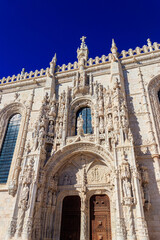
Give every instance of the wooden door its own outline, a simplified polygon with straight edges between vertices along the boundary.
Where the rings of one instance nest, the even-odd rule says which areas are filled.
[[[110,203],[109,199],[107,195],[95,195],[91,197],[90,202],[90,240],[111,240],[111,229],[110,210]]]
[[[81,205],[79,196],[68,196],[64,198],[63,203],[62,214],[61,229],[60,240],[80,240],[80,205]]]

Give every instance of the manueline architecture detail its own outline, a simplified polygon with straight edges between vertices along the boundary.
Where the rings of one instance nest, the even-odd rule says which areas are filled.
[[[116,43],[112,39],[111,53],[93,59],[88,57],[89,52],[83,35],[81,39],[81,44],[77,51],[77,61],[66,65],[58,66],[56,53],[47,69],[28,73],[23,68],[21,73],[15,76],[0,79],[0,164],[1,168],[0,177],[0,239],[11,240],[147,240],[160,240],[160,161],[159,157],[160,143],[160,43],[152,43],[149,38],[146,45],[118,53]],[[13,148],[13,155],[9,164],[7,148],[15,127],[19,126],[18,134],[15,138],[15,148],[11,144],[9,148]],[[20,126],[10,119],[17,114],[21,115]]]

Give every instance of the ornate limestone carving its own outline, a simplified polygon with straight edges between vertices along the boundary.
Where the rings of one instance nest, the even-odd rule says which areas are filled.
[[[53,131],[54,129],[53,121],[50,121],[48,129],[48,136],[53,137],[54,133]]]
[[[81,114],[77,119],[77,134],[81,136],[85,135],[84,134],[83,127],[83,119]]]
[[[9,232],[8,232],[10,237],[13,237],[15,235],[17,224],[17,220],[16,219],[12,219],[11,224],[10,222]]]
[[[129,181],[126,179],[124,179],[123,182],[123,188],[124,196],[125,198],[129,197],[130,199],[131,195],[131,185],[130,181]]]
[[[109,172],[107,168],[102,165],[96,165],[90,169],[87,175],[87,180],[88,184],[93,184],[97,183],[95,184],[102,183],[109,183],[107,184],[111,183],[111,172]]]
[[[27,210],[29,206],[30,192],[30,188],[33,181],[34,175],[33,166],[34,168],[34,158],[31,158],[29,161],[28,165],[25,166],[23,173],[20,180],[22,185],[20,198],[19,200],[18,209],[19,207],[18,216],[17,234],[17,236],[21,236],[24,220],[25,215],[25,211]]]

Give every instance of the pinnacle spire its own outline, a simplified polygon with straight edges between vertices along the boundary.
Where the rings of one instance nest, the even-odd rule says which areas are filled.
[[[53,75],[54,73],[57,60],[56,54],[55,52],[53,59],[52,57],[52,61],[50,63],[50,74]]]
[[[115,47],[116,47],[116,45],[114,39],[112,39],[112,48]]]
[[[52,61],[52,63],[55,62],[55,64],[57,60],[56,53],[55,53],[53,58],[52,59],[51,63]]]
[[[117,49],[114,39],[112,39],[112,45],[111,50],[112,54],[117,55]]]

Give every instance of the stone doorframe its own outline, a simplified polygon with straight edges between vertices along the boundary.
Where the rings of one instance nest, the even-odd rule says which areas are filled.
[[[67,196],[74,196],[76,195],[80,197],[81,201],[81,217],[80,236],[80,240],[90,240],[90,198],[94,195],[106,195],[109,197],[110,201],[110,209],[111,223],[111,227],[112,239],[116,238],[115,237],[115,218],[116,214],[115,209],[115,202],[113,198],[113,193],[109,190],[107,188],[99,189],[98,190],[96,186],[91,188],[87,191],[85,195],[84,194],[81,190],[82,189],[72,190],[65,190],[59,193],[57,199],[57,204],[55,212],[54,229],[55,229],[54,234],[54,240],[60,240],[61,222],[62,215],[63,199]],[[84,197],[85,199],[85,203],[87,204],[84,204]]]

